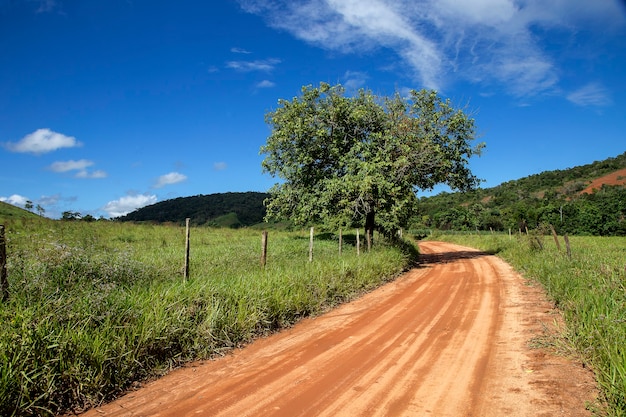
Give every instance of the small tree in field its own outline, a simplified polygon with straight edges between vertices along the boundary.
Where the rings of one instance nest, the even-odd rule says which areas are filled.
[[[410,98],[406,99],[397,94],[391,97],[377,97],[369,91],[362,90],[352,97],[347,97],[342,87],[322,83],[316,88],[309,86],[302,88],[302,95],[291,100],[279,100],[279,108],[266,114],[266,121],[271,127],[271,133],[261,151],[265,156],[262,165],[264,171],[283,180],[270,190],[271,197],[267,203],[267,218],[289,217],[297,224],[323,223],[335,226],[365,225],[366,231],[371,233],[376,228],[388,235],[406,224],[417,202],[416,191],[420,189],[431,189],[437,184],[444,183],[457,190],[465,190],[475,186],[480,182],[470,171],[467,165],[469,157],[479,153],[483,145],[472,146],[470,142],[475,139],[474,120],[460,110],[454,109],[448,100],[442,100],[433,90],[411,91]]]

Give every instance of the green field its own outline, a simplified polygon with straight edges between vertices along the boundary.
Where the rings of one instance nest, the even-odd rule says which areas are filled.
[[[318,314],[337,304],[353,298],[395,277],[415,260],[414,246],[404,244],[385,244],[381,239],[372,249],[357,256],[353,236],[345,236],[342,254],[338,253],[338,237],[327,233],[316,235],[313,262],[309,262],[309,231],[293,232],[269,231],[267,267],[260,267],[261,230],[191,228],[190,280],[183,280],[185,229],[178,226],[156,226],[109,222],[72,222],[41,220],[11,220],[6,223],[10,300],[0,304],[0,416],[50,415],[87,408],[112,398],[137,381],[160,374],[187,361],[211,357],[262,335],[292,324],[303,316]]]
[[[399,274],[416,259],[410,245],[397,246],[377,241],[372,251],[357,257],[353,235],[347,235],[339,257],[337,235],[316,233],[313,262],[308,261],[309,231],[289,232],[270,231],[267,267],[260,268],[261,230],[192,228],[190,280],[183,280],[185,233],[184,227],[124,224],[112,222],[71,222],[24,219],[6,221],[10,300],[0,304],[0,416],[50,415],[87,408],[113,398],[135,382],[161,374],[188,361],[219,355],[254,338],[289,325],[306,315],[315,315],[375,287]],[[527,277],[540,281],[566,320],[561,342],[574,350],[595,371],[610,415],[626,416],[626,238],[570,237],[572,257],[568,259],[562,237],[560,252],[551,236],[529,236],[485,235],[444,235],[432,237],[495,252]]]
[[[534,279],[543,285],[548,295],[563,313],[566,325],[562,342],[576,351],[582,360],[593,369],[605,400],[609,416],[626,416],[626,237],[570,237],[571,259],[567,256],[563,237],[559,237],[560,252],[552,236],[513,236],[484,234],[480,235],[446,235],[432,236],[436,240],[444,240],[496,253],[526,277]]]

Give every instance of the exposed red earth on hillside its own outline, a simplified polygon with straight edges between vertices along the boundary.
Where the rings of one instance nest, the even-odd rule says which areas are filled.
[[[626,185],[626,168],[614,172],[606,175],[596,179],[591,182],[585,189],[581,191],[581,194],[584,193],[590,194],[599,189],[604,185]]]
[[[497,257],[456,245],[438,242],[422,242],[420,246],[423,261],[421,266],[355,301],[315,318],[306,319],[291,328],[255,342],[221,358],[194,364],[177,370],[130,393],[116,401],[85,413],[84,417],[143,416],[507,416],[590,416],[585,403],[594,401],[597,395],[593,374],[578,361],[555,354],[541,343],[560,317],[537,285],[532,285]]]

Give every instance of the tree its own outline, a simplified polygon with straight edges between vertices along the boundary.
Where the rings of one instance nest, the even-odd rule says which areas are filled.
[[[62,214],[62,218],[60,219],[67,221],[71,221],[80,220],[82,217],[81,213],[76,211],[77,212],[69,211],[64,211]]]
[[[480,182],[470,171],[466,163],[472,155],[479,154],[483,144],[473,147],[470,143],[475,137],[474,120],[460,110],[455,110],[448,100],[442,100],[434,90],[411,91],[409,100],[397,94],[391,97],[379,97],[364,89],[351,97],[346,96],[343,87],[321,83],[319,87],[304,86],[300,97],[290,100],[279,100],[279,108],[266,114],[266,121],[271,127],[271,133],[261,151],[265,156],[262,165],[264,171],[283,180],[270,189],[271,198],[267,201],[267,219],[288,217],[298,224],[324,223],[335,226],[348,226],[365,223],[366,232],[371,232],[376,228],[389,235],[405,225],[417,204],[416,191],[420,189],[431,189],[437,184],[444,183],[457,190],[466,190],[474,187]]]
[[[36,207],[37,213],[41,216],[43,216],[44,212],[45,214],[45,209],[39,204],[38,203]]]
[[[31,200],[27,200],[25,204],[25,209],[30,211],[32,210],[34,206],[32,201]]]

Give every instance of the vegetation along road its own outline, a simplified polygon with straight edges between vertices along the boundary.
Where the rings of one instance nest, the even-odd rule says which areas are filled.
[[[597,394],[593,375],[579,363],[551,353],[541,343],[546,331],[559,318],[538,287],[532,286],[497,257],[449,243],[423,241],[420,245],[423,261],[421,265],[394,281],[357,300],[315,318],[306,319],[289,329],[253,343],[224,357],[179,369],[130,393],[114,402],[88,412],[84,416],[175,416],[190,415],[223,416],[360,416],[428,415],[437,416],[587,416],[586,403],[594,401]]]

